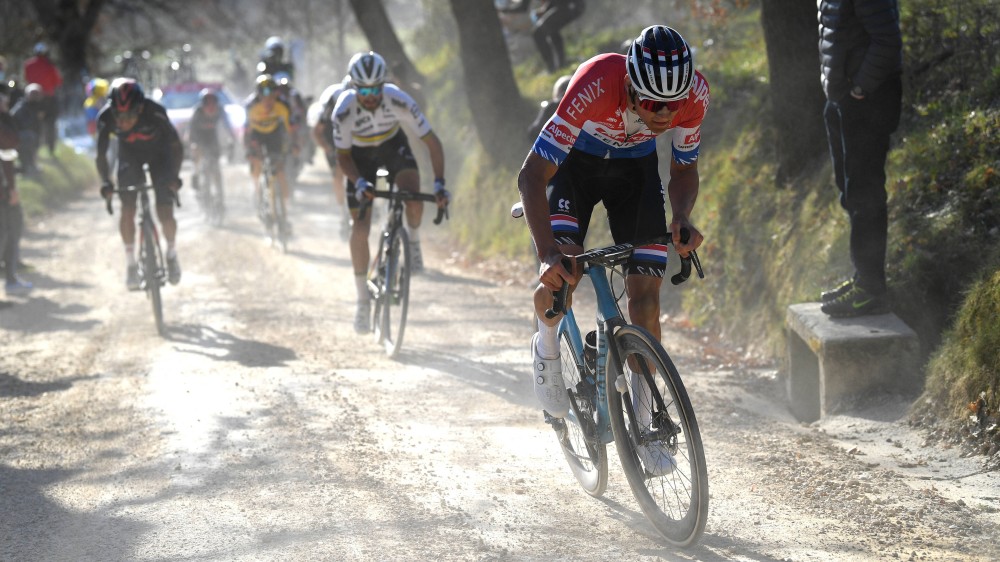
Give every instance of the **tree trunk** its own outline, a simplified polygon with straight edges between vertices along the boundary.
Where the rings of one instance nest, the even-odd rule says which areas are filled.
[[[362,30],[369,41],[373,50],[383,56],[395,76],[404,83],[412,83],[423,84],[423,77],[417,70],[407,55],[394,31],[384,6],[381,0],[349,0],[356,18]]]
[[[821,155],[827,154],[826,132],[822,116],[825,99],[820,82],[816,3],[799,0],[762,0],[761,21],[765,39],[769,66],[771,113],[771,120],[777,140],[779,167],[776,180],[779,186],[792,182]]]
[[[523,139],[525,126],[530,121],[531,105],[522,98],[514,77],[509,54],[494,4],[489,0],[450,0],[459,35],[459,53],[464,76],[464,82],[472,119],[482,144],[490,156],[499,160],[523,156],[526,151]]]
[[[87,57],[90,35],[106,0],[91,0],[81,9],[81,4],[75,0],[35,0],[31,4],[35,10],[37,17],[50,41],[55,43],[64,83],[64,90],[69,106],[79,108],[83,100],[82,79],[87,73]]]

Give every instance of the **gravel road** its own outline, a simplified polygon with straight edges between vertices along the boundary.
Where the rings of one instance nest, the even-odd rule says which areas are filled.
[[[508,270],[469,262],[448,249],[448,233],[429,224],[423,228],[427,273],[414,279],[406,341],[397,360],[388,360],[373,340],[352,333],[354,290],[346,244],[341,241],[326,168],[308,167],[291,208],[297,235],[287,256],[266,245],[250,204],[244,167],[227,166],[230,217],[222,229],[205,225],[188,187],[179,211],[182,284],[164,290],[168,337],[157,336],[145,296],[125,291],[122,252],[115,225],[90,187],[80,199],[29,225],[23,252],[37,290],[24,297],[7,296],[0,311],[0,561],[543,560],[690,560],[767,562],[781,560],[1000,560],[1000,479],[976,458],[932,442],[904,421],[910,399],[879,395],[859,411],[801,425],[789,415],[774,367],[756,364],[667,319],[664,339],[687,383],[705,441],[711,492],[709,526],[700,544],[683,552],[665,545],[639,511],[610,446],[611,477],[605,498],[592,499],[578,487],[535,403],[528,374],[529,291],[521,265]]]

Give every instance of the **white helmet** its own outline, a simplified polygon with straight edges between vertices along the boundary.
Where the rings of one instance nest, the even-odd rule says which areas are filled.
[[[366,53],[357,53],[351,59],[348,66],[348,73],[352,80],[354,86],[358,87],[378,85],[384,82],[387,74],[387,69],[385,61],[382,56],[374,52],[370,51]]]
[[[645,28],[633,42],[627,56],[628,73],[632,86],[643,98],[664,101],[673,101],[685,99],[690,89],[694,72],[693,57],[689,45],[678,32],[667,26],[657,25]]]

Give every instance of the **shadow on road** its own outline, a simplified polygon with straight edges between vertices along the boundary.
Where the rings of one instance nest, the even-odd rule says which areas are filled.
[[[296,353],[292,349],[257,341],[243,339],[228,333],[206,326],[194,324],[182,324],[168,327],[165,339],[177,343],[192,345],[202,349],[176,348],[180,352],[196,354],[222,361],[231,361],[247,367],[274,367],[281,366],[296,358]]]
[[[46,393],[66,390],[72,387],[74,383],[78,381],[95,379],[97,375],[80,376],[41,383],[35,382],[25,381],[12,374],[4,372],[0,372],[0,398],[29,397],[35,397]]]

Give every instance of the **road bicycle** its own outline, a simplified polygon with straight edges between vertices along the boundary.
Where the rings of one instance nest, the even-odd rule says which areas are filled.
[[[367,278],[367,285],[374,305],[371,326],[378,343],[383,345],[389,358],[394,357],[402,346],[408,310],[411,263],[409,240],[404,224],[404,211],[406,201],[437,202],[436,196],[429,194],[401,191],[391,183],[388,190],[372,190],[373,197],[388,199],[386,220],[379,236],[378,248],[374,256]],[[358,220],[363,220],[373,201],[363,201],[358,211]],[[448,216],[447,207],[439,207],[433,223],[437,225]],[[386,176],[385,170],[380,170],[378,176]]]
[[[256,204],[258,215],[264,226],[273,247],[276,243],[282,252],[287,252],[289,236],[286,205],[281,195],[281,188],[276,177],[275,161],[272,160],[266,145],[262,145],[262,169],[258,181],[256,192],[257,197]]]
[[[613,286],[615,274],[625,279],[621,268],[636,248],[650,244],[671,244],[670,236],[653,240],[592,249],[574,257],[590,280],[597,300],[596,329],[583,337],[572,308],[566,308],[568,283],[556,293],[552,309],[545,312],[548,318],[564,313],[558,327],[563,375],[571,407],[563,420],[545,413],[546,422],[552,426],[572,472],[587,493],[598,498],[606,491],[608,472],[606,445],[614,440],[619,459],[633,493],[646,517],[669,543],[682,547],[693,545],[704,531],[708,512],[709,493],[705,455],[694,410],[677,369],[659,341],[644,328],[626,322],[618,305],[624,289],[616,296]],[[692,263],[701,277],[705,276],[696,253],[692,251],[688,258],[682,258],[681,271],[670,279],[676,285],[690,277]],[[524,214],[519,202],[511,211],[516,219]],[[651,457],[668,452],[669,459]],[[644,463],[643,458],[658,462]]]
[[[201,209],[207,222],[215,226],[221,225],[225,215],[223,178],[219,159],[220,155],[218,147],[212,148],[206,147],[201,150],[202,154],[195,169],[193,184],[197,187],[196,196]]]
[[[137,261],[139,281],[139,290],[144,290],[151,303],[155,322],[158,334],[162,336],[166,333],[163,311],[161,288],[167,284],[167,269],[159,241],[158,231],[153,218],[148,191],[155,189],[148,182],[144,184],[119,187],[114,190],[115,193],[137,193],[139,207],[138,220],[140,241],[139,239]],[[111,197],[106,200],[106,208],[109,214],[113,214]],[[175,198],[176,205],[180,207],[180,202]]]

